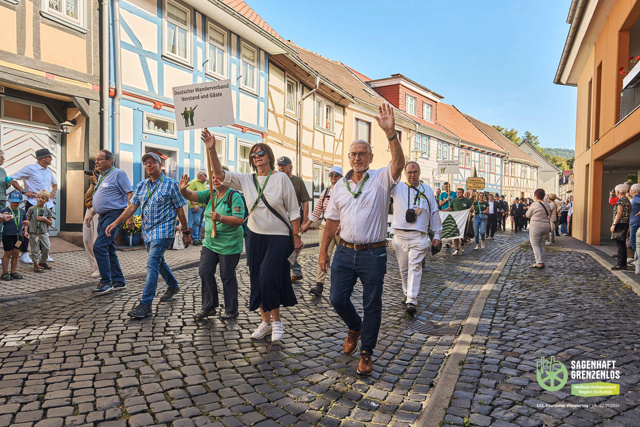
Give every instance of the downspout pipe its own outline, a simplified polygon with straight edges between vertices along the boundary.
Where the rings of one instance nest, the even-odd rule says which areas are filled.
[[[109,125],[109,4],[108,0],[101,0],[101,46],[102,50],[101,55],[101,137],[100,149],[108,149]]]
[[[115,85],[115,90],[113,118],[113,139],[114,141],[113,152],[116,164],[119,164],[120,142],[120,103],[122,96],[122,80],[121,57],[120,19],[120,13],[119,0],[113,0],[114,51]]]
[[[305,100],[317,92],[320,82],[320,78],[316,75],[315,84],[315,88],[308,93],[300,99],[299,104],[299,109],[300,115],[297,128],[296,154],[296,173],[299,177],[301,173],[301,158],[302,160],[301,146],[303,119],[303,108],[304,110],[303,104]]]

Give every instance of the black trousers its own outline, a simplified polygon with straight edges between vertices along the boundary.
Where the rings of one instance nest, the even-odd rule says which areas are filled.
[[[497,230],[497,214],[488,214],[488,218],[486,235],[492,238]]]
[[[506,223],[505,218],[503,212],[500,212],[496,214],[497,216],[497,227],[498,231],[500,230],[505,231],[506,227]]]
[[[617,223],[614,228],[615,232],[621,231],[624,232],[625,238],[622,240],[616,240],[617,250],[617,267],[627,268],[627,257],[626,234],[629,227],[629,223]]]
[[[27,237],[25,240],[24,238],[20,247],[20,253],[27,253],[28,251],[29,240]],[[25,200],[25,205],[24,209],[26,213],[28,211],[30,207],[35,206],[32,204],[27,200],[26,202]]]
[[[523,227],[523,217],[521,216],[514,216],[515,224],[515,231],[516,233],[522,231]]]
[[[226,313],[231,313],[238,310],[238,284],[236,274],[236,268],[240,258],[240,254],[224,255],[219,254],[203,246],[202,248],[199,269],[199,274],[201,279],[202,291],[202,309],[207,311],[219,307],[219,300],[215,275],[217,265],[220,264],[220,276],[222,283]]]

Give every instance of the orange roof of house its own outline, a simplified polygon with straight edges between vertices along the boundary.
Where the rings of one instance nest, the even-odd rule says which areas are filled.
[[[486,136],[472,123],[454,106],[442,102],[438,102],[437,122],[464,141],[478,147],[483,147],[494,152],[503,153],[507,154],[504,149]]]
[[[371,80],[371,79],[365,75],[354,69],[346,65],[344,66],[348,68],[348,69],[364,82],[372,81]]]
[[[529,155],[517,145],[512,142],[496,129],[492,126],[470,116],[465,113],[465,117],[471,121],[475,125],[488,137],[505,149],[511,160],[516,160],[525,161],[531,164],[539,167],[541,166],[534,158]]]
[[[220,0],[225,4],[251,21],[267,32],[274,37],[283,42],[285,40],[251,8],[245,1],[241,0]]]

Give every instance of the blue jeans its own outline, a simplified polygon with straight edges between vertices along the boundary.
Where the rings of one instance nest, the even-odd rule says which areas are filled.
[[[115,209],[99,215],[97,231],[98,237],[94,243],[93,250],[101,277],[101,283],[109,284],[114,283],[125,283],[125,281],[115,249],[114,238],[122,226],[119,226],[111,232],[111,236],[105,235],[105,229],[120,216],[124,209]]]
[[[567,224],[566,222],[560,225],[562,235],[563,234],[567,234]]]
[[[202,223],[204,208],[200,207],[197,213],[193,208],[189,208],[188,217],[188,225],[191,231],[191,236],[194,241],[201,241],[202,237]]]
[[[636,252],[636,245],[637,243],[636,238],[636,234],[638,230],[640,225],[638,224],[632,224],[634,225],[630,225],[630,238],[629,238],[631,246],[634,252]]]
[[[362,330],[361,339],[361,349],[372,353],[376,345],[381,321],[383,283],[386,272],[387,254],[385,247],[362,251],[357,251],[337,244],[331,267],[331,280],[330,301],[338,315],[342,318],[349,330]],[[351,296],[358,277],[362,283],[363,290],[362,294],[364,319],[361,319],[351,300]]]
[[[474,217],[473,224],[475,236],[475,243],[479,245],[481,236],[482,241],[485,241],[485,235],[487,219],[487,216],[483,214],[484,215],[475,215]]]
[[[142,297],[140,304],[151,305],[156,292],[158,280],[160,274],[169,287],[178,287],[178,282],[164,259],[164,252],[172,245],[174,238],[166,238],[164,239],[158,239],[145,242],[145,246],[148,252],[147,269],[147,275]]]

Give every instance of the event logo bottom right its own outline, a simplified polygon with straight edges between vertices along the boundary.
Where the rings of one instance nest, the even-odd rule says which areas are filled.
[[[595,382],[577,383],[571,385],[571,394],[577,396],[588,397],[618,395],[620,394],[620,384],[604,382],[602,380],[611,380],[620,379],[620,372],[616,367],[616,362],[611,360],[571,360],[570,365],[571,371],[569,372],[564,364],[556,360],[554,355],[549,358],[542,357],[536,364],[536,377],[539,385],[546,391],[557,391],[564,387],[569,379],[576,380],[600,380]]]

